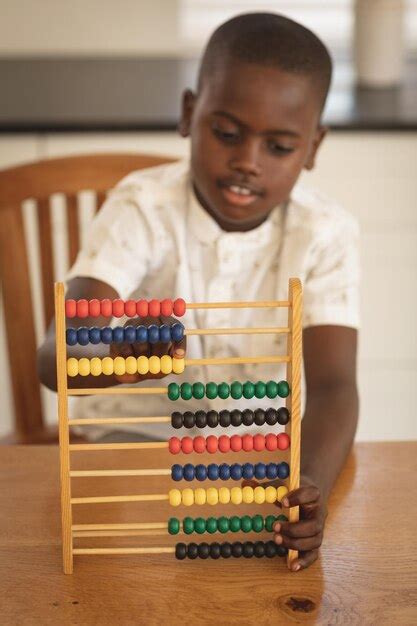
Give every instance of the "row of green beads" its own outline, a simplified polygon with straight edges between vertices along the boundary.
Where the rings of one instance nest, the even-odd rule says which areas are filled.
[[[272,532],[273,528],[273,524],[277,521],[288,521],[285,515],[274,516],[270,515],[264,518],[262,515],[256,515],[252,517],[246,515],[241,517],[235,516],[228,518],[223,516],[218,518],[212,517],[205,519],[200,517],[195,519],[188,517],[183,518],[182,529],[185,534],[191,534],[193,533],[202,534],[206,532],[212,534],[216,532],[224,533],[231,532],[242,532],[247,533],[252,532],[260,532],[265,529],[267,531]],[[181,527],[179,518],[170,518],[168,522],[168,530],[169,534],[174,535],[178,534]]]
[[[288,396],[290,391],[289,384],[285,381],[276,382],[271,380],[265,383],[261,381],[254,383],[249,381],[242,383],[235,381],[230,385],[224,382],[217,384],[211,381],[205,385],[200,382],[191,383],[185,382],[180,385],[176,383],[170,383],[168,387],[168,396],[170,400],[178,400],[181,396],[182,400],[201,399],[206,396],[209,399],[214,399],[218,397],[221,399],[227,399],[230,395],[233,399],[238,400],[243,397],[249,399],[255,397],[259,399],[266,397],[272,399],[278,396],[284,398]]]

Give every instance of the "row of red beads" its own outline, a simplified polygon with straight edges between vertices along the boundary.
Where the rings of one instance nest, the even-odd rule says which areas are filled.
[[[274,434],[272,433],[266,435],[258,434],[253,436],[248,434],[242,436],[236,435],[229,436],[223,435],[218,437],[211,435],[206,438],[202,436],[190,437],[186,436],[182,438],[172,437],[169,440],[169,452],[173,454],[177,454],[181,452],[187,454],[194,452],[201,453],[207,452],[212,453],[220,452],[225,453],[231,451],[236,452],[245,451],[249,452],[253,450],[258,451],[269,450],[267,451],[286,450],[290,444],[290,437],[285,433]]]
[[[69,299],[65,301],[65,313],[67,318],[72,318],[76,317],[80,318],[105,316],[106,317],[120,317],[124,316],[131,317],[149,317],[169,316],[173,315],[177,317],[183,316],[186,310],[186,303],[181,297],[174,300],[169,299],[159,300],[154,299],[150,300],[129,300],[125,301],[120,299],[101,299],[103,300],[93,299],[89,300],[83,299],[77,300]]]

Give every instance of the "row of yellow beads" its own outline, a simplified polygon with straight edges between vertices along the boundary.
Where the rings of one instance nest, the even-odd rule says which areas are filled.
[[[288,489],[284,486],[274,487],[270,485],[266,487],[258,486],[254,488],[250,486],[229,488],[223,487],[218,489],[213,487],[207,489],[199,488],[193,489],[187,488],[183,490],[173,489],[169,490],[169,501],[170,505],[175,506],[183,505],[190,506],[195,504],[200,505],[208,504],[212,505],[232,503],[238,505],[243,503],[248,504],[254,503],[259,504],[280,502],[284,496],[288,493]]]
[[[166,374],[180,374],[184,372],[185,366],[185,359],[172,358],[168,354],[161,357],[155,356],[148,357],[144,356],[136,357],[132,356],[125,358],[119,356],[114,358],[106,357],[102,359],[95,357],[91,359],[85,358],[78,359],[70,357],[67,361],[67,372],[68,376],[73,377],[78,375],[83,376],[93,375],[94,376],[115,374],[121,376],[125,374],[157,374],[161,373]]]

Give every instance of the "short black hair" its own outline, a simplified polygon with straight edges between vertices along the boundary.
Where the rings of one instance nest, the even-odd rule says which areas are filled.
[[[205,78],[224,65],[226,59],[278,68],[291,73],[312,76],[323,108],[330,85],[332,72],[332,60],[326,47],[314,33],[300,24],[279,14],[262,12],[240,14],[225,22],[216,29],[210,38],[203,54],[198,78],[199,91]]]

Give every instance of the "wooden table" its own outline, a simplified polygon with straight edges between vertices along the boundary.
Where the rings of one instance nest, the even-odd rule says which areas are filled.
[[[309,569],[296,574],[289,572],[281,559],[235,559],[212,561],[178,561],[169,555],[136,556],[77,556],[73,576],[64,576],[61,563],[58,464],[58,450],[53,447],[0,447],[0,564],[1,578],[0,621],[2,625],[129,624],[166,625],[303,624],[381,625],[417,624],[416,528],[417,506],[415,478],[417,474],[417,443],[387,443],[356,444],[333,493],[321,559]],[[77,517],[82,522],[98,520],[133,521],[131,508],[119,504],[81,506]],[[74,494],[110,494],[122,478],[78,478]],[[100,454],[100,467],[104,455],[109,466],[132,467],[134,455],[119,452],[90,453],[88,459],[76,458],[77,467],[97,466],[96,454]],[[167,503],[141,504],[140,519],[165,521],[170,513]],[[159,545],[170,543],[171,537],[131,537],[122,539],[140,546],[144,540]],[[166,456],[153,452],[145,461],[151,467],[166,466]],[[163,492],[166,485],[160,480],[141,489],[145,493],[157,488]],[[135,478],[122,485],[126,493],[134,493],[130,481],[139,480]],[[139,522],[137,509],[133,517]]]

